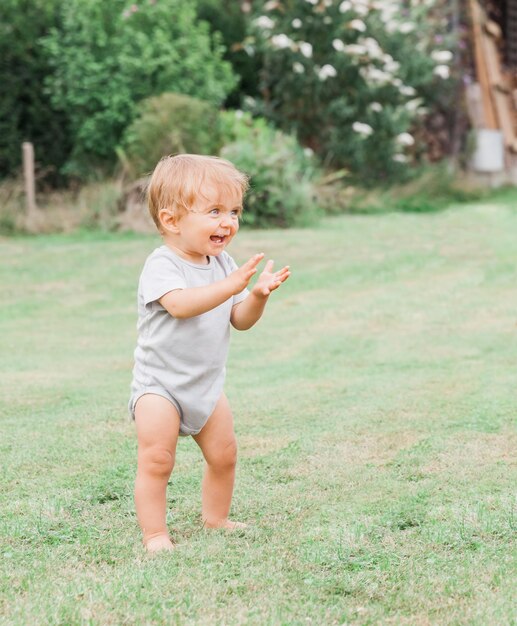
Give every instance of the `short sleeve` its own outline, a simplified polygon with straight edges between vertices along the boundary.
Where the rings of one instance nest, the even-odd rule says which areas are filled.
[[[170,258],[163,255],[156,255],[148,258],[141,275],[140,280],[140,291],[145,305],[158,300],[167,293],[173,290],[186,288],[187,284],[182,269]]]
[[[246,287],[244,290],[237,294],[233,296],[233,300],[232,305],[233,306],[241,302],[246,299],[249,294],[249,291]],[[231,273],[239,268],[236,263],[231,256],[224,252],[226,262],[230,273]]]

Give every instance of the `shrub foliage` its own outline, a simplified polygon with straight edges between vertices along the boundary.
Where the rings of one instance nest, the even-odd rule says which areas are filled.
[[[262,118],[252,119],[250,115],[227,112],[224,121],[227,136],[233,137],[234,141],[223,148],[221,155],[231,161],[240,169],[250,175],[250,189],[246,197],[243,224],[261,228],[270,226],[285,227],[310,224],[316,216],[315,196],[312,181],[315,171],[311,156],[305,153],[295,138],[275,129]]]
[[[21,145],[23,141],[31,141],[35,144],[36,159],[50,181],[59,182],[58,170],[66,160],[71,144],[67,129],[67,121],[64,112],[56,110],[44,88],[44,83],[51,70],[45,51],[40,44],[40,39],[58,25],[58,0],[2,0],[0,6],[0,179],[16,172],[21,162]]]
[[[132,178],[138,178],[151,170],[163,155],[182,152],[202,154],[218,154],[222,144],[222,139],[219,127],[219,109],[212,104],[193,97],[179,94],[167,93],[143,100],[139,105],[137,116],[125,133],[119,154],[127,171]]]
[[[67,170],[80,175],[95,164],[104,169],[115,162],[114,153],[124,130],[135,116],[137,103],[145,97],[171,91],[194,95],[216,104],[221,103],[236,81],[229,64],[222,60],[223,49],[218,36],[211,37],[207,23],[196,20],[195,5],[187,0],[147,0],[131,4],[123,0],[88,0],[69,0],[62,3],[60,15],[62,27],[53,29],[44,42],[52,72],[46,82],[53,106],[63,111],[68,120],[74,149]]]

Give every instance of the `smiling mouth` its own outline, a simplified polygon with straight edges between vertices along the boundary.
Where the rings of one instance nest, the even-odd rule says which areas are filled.
[[[225,239],[226,241],[226,236],[211,236],[210,239],[213,243],[220,244],[224,243]]]

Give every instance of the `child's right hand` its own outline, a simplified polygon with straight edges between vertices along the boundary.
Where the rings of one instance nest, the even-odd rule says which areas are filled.
[[[253,256],[245,263],[232,273],[228,278],[234,286],[234,296],[247,287],[252,277],[257,271],[257,267],[264,257],[264,253],[260,253]]]

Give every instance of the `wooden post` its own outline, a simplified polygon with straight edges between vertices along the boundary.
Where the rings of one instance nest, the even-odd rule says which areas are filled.
[[[34,153],[33,144],[29,142],[24,142],[22,145],[24,179],[27,207],[27,217],[29,221],[32,218],[36,217],[37,211],[35,196],[35,181],[34,158]]]
[[[483,47],[483,41],[482,24],[484,17],[483,10],[479,4],[478,0],[469,0],[470,12],[474,45],[475,64],[477,79],[480,85],[483,104],[484,127],[488,129],[498,129],[495,107],[491,97],[491,88]]]

